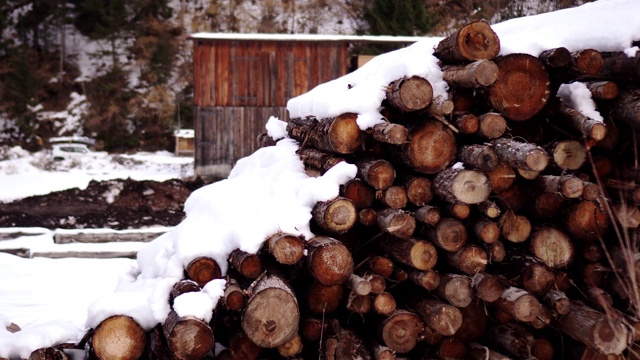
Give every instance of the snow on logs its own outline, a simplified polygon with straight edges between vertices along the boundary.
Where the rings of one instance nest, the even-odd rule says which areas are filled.
[[[504,359],[513,358],[567,358],[558,342],[569,337],[579,344],[577,357],[625,355],[638,334],[626,305],[637,306],[629,296],[638,290],[630,275],[628,255],[616,248],[616,234],[638,236],[638,174],[628,150],[638,143],[632,130],[640,127],[639,60],[620,53],[600,53],[590,48],[571,53],[565,48],[548,49],[537,56],[514,54],[499,56],[499,39],[486,22],[478,21],[468,24],[442,41],[435,50],[450,92],[449,100],[435,95],[430,81],[416,76],[397,79],[385,85],[381,109],[386,121],[365,130],[358,128],[357,114],[347,113],[330,118],[292,118],[287,124],[287,135],[299,142],[298,155],[311,175],[325,172],[342,161],[356,165],[357,177],[341,186],[337,198],[315,204],[311,213],[311,240],[283,232],[270,235],[257,255],[235,250],[229,257],[226,289],[211,321],[170,313],[165,323],[145,335],[131,318],[120,316],[107,319],[94,330],[91,342],[92,354],[101,359],[168,355],[180,359],[200,359],[210,356],[215,341],[227,348],[218,359],[303,358],[353,359],[436,358]],[[200,291],[209,281],[223,277],[220,264],[208,257],[196,258],[185,267],[185,279],[175,285],[168,300],[170,305],[181,294]],[[604,117],[602,122],[574,104],[558,100],[557,93],[562,83],[581,82]],[[263,146],[275,143],[262,136]]]

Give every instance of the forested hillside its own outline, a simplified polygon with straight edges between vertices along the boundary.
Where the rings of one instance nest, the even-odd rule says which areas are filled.
[[[408,0],[404,1],[384,0],[126,0],[4,0],[0,6],[0,144],[18,145],[34,150],[46,146],[50,136],[81,135],[97,138],[99,147],[109,151],[170,149],[173,129],[192,126],[191,44],[187,37],[194,32],[287,33],[420,35],[444,35],[470,20],[485,19],[493,23],[516,17],[550,11],[578,5],[591,0]],[[381,49],[365,49],[370,52]]]

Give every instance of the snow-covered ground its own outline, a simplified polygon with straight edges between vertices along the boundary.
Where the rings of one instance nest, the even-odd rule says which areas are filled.
[[[309,225],[311,208],[316,202],[337,197],[339,185],[356,175],[355,166],[341,163],[319,178],[310,178],[304,173],[303,165],[296,154],[297,145],[292,139],[282,139],[276,146],[265,148],[238,162],[227,179],[194,191],[185,205],[186,219],[170,231],[141,247],[137,261],[114,261],[112,266],[76,264],[77,260],[46,261],[16,259],[6,255],[0,258],[9,270],[0,272],[0,297],[15,296],[15,303],[0,304],[0,357],[27,357],[34,348],[64,341],[74,341],[89,327],[96,326],[100,321],[113,314],[130,315],[146,329],[165,320],[169,310],[166,298],[171,287],[182,275],[184,265],[196,256],[206,255],[217,259],[224,273],[228,254],[236,248],[255,253],[267,236],[279,231],[311,237]],[[577,8],[507,21],[494,27],[501,40],[502,54],[518,51],[537,55],[541,50],[564,46],[571,50],[583,48],[634,53],[631,42],[640,40],[640,0],[601,0]],[[381,56],[361,69],[342,78],[322,85],[289,103],[289,111],[295,116],[333,116],[350,110],[363,115],[359,120],[360,127],[369,127],[379,120],[380,101],[384,95],[383,87],[398,77],[418,75],[428,78],[437,84],[442,81],[440,70],[433,66],[436,62],[432,54],[434,39],[426,39],[405,49]],[[206,285],[202,292],[182,295],[175,299],[175,308],[179,315],[210,316],[224,286],[224,280],[215,280]],[[51,307],[43,306],[56,300],[54,290],[44,295],[50,287],[57,289],[65,288],[66,299],[83,299],[83,304],[67,302]],[[272,118],[268,124],[269,134],[278,138],[286,134],[282,122]],[[15,334],[4,333],[3,324],[11,320],[26,329]],[[567,101],[582,102],[570,87],[563,98]],[[412,63],[410,54],[420,54],[423,64]],[[51,320],[56,328],[41,326],[41,321]],[[252,218],[252,226],[246,226],[246,218]],[[31,314],[25,316],[27,306],[31,306]],[[53,277],[48,276],[55,273],[54,267],[61,270]]]

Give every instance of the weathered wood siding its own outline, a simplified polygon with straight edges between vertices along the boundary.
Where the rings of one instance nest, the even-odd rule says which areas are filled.
[[[226,177],[236,161],[255,152],[258,148],[257,136],[265,131],[265,125],[270,116],[286,119],[286,107],[196,107],[196,123],[195,134],[196,138],[195,159],[195,173],[202,176],[217,178]]]
[[[321,84],[346,74],[348,68],[347,53],[348,44],[344,42],[235,40],[206,39],[194,41],[194,99],[196,108],[195,141],[195,174],[207,177],[225,177],[237,160],[250,154],[257,150],[257,138],[265,129],[265,124],[271,115],[284,120],[288,118],[286,104],[289,99],[302,94]]]
[[[204,107],[215,106],[286,106],[286,102],[291,98],[303,94],[317,85],[339,77],[347,72],[347,43],[341,42],[241,41],[217,40],[196,40],[194,50],[194,75],[195,85],[194,94],[196,106]]]

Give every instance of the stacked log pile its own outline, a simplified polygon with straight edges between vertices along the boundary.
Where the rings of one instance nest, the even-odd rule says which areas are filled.
[[[524,54],[499,55],[499,39],[486,22],[472,22],[441,42],[435,51],[450,89],[450,99],[433,98],[432,84],[420,77],[403,78],[388,84],[387,96],[382,104],[386,122],[362,132],[353,113],[325,119],[293,118],[287,124],[288,135],[300,142],[299,155],[310,174],[321,174],[342,161],[357,165],[357,177],[342,186],[338,198],[317,204],[312,213],[312,240],[281,232],[268,237],[258,255],[236,250],[229,258],[226,289],[211,321],[170,314],[167,321],[146,334],[129,318],[122,316],[106,319],[87,339],[92,356],[105,359],[118,358],[197,359],[213,357],[214,340],[226,347],[215,359],[321,358],[326,359],[608,359],[639,358],[640,324],[639,290],[640,252],[637,248],[640,198],[637,131],[640,127],[640,58],[588,49],[572,53],[564,48],[549,49],[536,57]],[[185,279],[174,286],[169,302],[185,292],[199,291],[208,281],[222,277],[219,264],[208,258],[197,258],[185,270]],[[593,120],[556,98],[561,83],[581,82],[589,89],[605,121]]]

